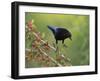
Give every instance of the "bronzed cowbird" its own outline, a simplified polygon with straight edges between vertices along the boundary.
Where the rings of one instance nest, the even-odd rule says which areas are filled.
[[[56,45],[58,42],[58,40],[62,40],[62,44],[64,44],[64,40],[67,38],[70,38],[68,39],[72,40],[71,37],[71,35],[72,37],[71,32],[64,28],[52,26],[48,25],[48,28],[52,31],[56,41]]]

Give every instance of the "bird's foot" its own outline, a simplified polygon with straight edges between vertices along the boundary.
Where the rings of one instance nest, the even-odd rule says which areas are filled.
[[[63,43],[63,47],[66,47],[67,49],[68,46],[64,44]]]
[[[58,46],[57,45],[55,53],[56,52],[58,51]]]

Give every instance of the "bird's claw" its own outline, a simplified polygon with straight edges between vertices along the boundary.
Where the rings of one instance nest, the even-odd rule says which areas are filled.
[[[64,44],[62,45],[67,48],[68,46]]]
[[[55,52],[59,51],[58,50],[58,45],[57,47]]]

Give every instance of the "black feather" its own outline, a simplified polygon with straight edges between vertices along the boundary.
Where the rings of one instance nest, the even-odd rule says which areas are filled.
[[[56,45],[58,42],[58,40],[62,40],[62,43],[64,43],[64,40],[67,38],[71,39],[72,34],[71,36],[71,34],[67,29],[58,27],[50,26],[47,27],[52,31],[56,41]]]

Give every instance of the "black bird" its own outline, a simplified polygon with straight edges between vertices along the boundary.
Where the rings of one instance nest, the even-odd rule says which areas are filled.
[[[64,40],[67,38],[70,38],[68,39],[72,40],[71,37],[71,35],[72,37],[71,32],[70,33],[67,29],[53,26],[49,26],[48,24],[48,28],[52,31],[56,41],[56,45],[58,42],[58,40],[62,40],[62,44],[64,44]]]

